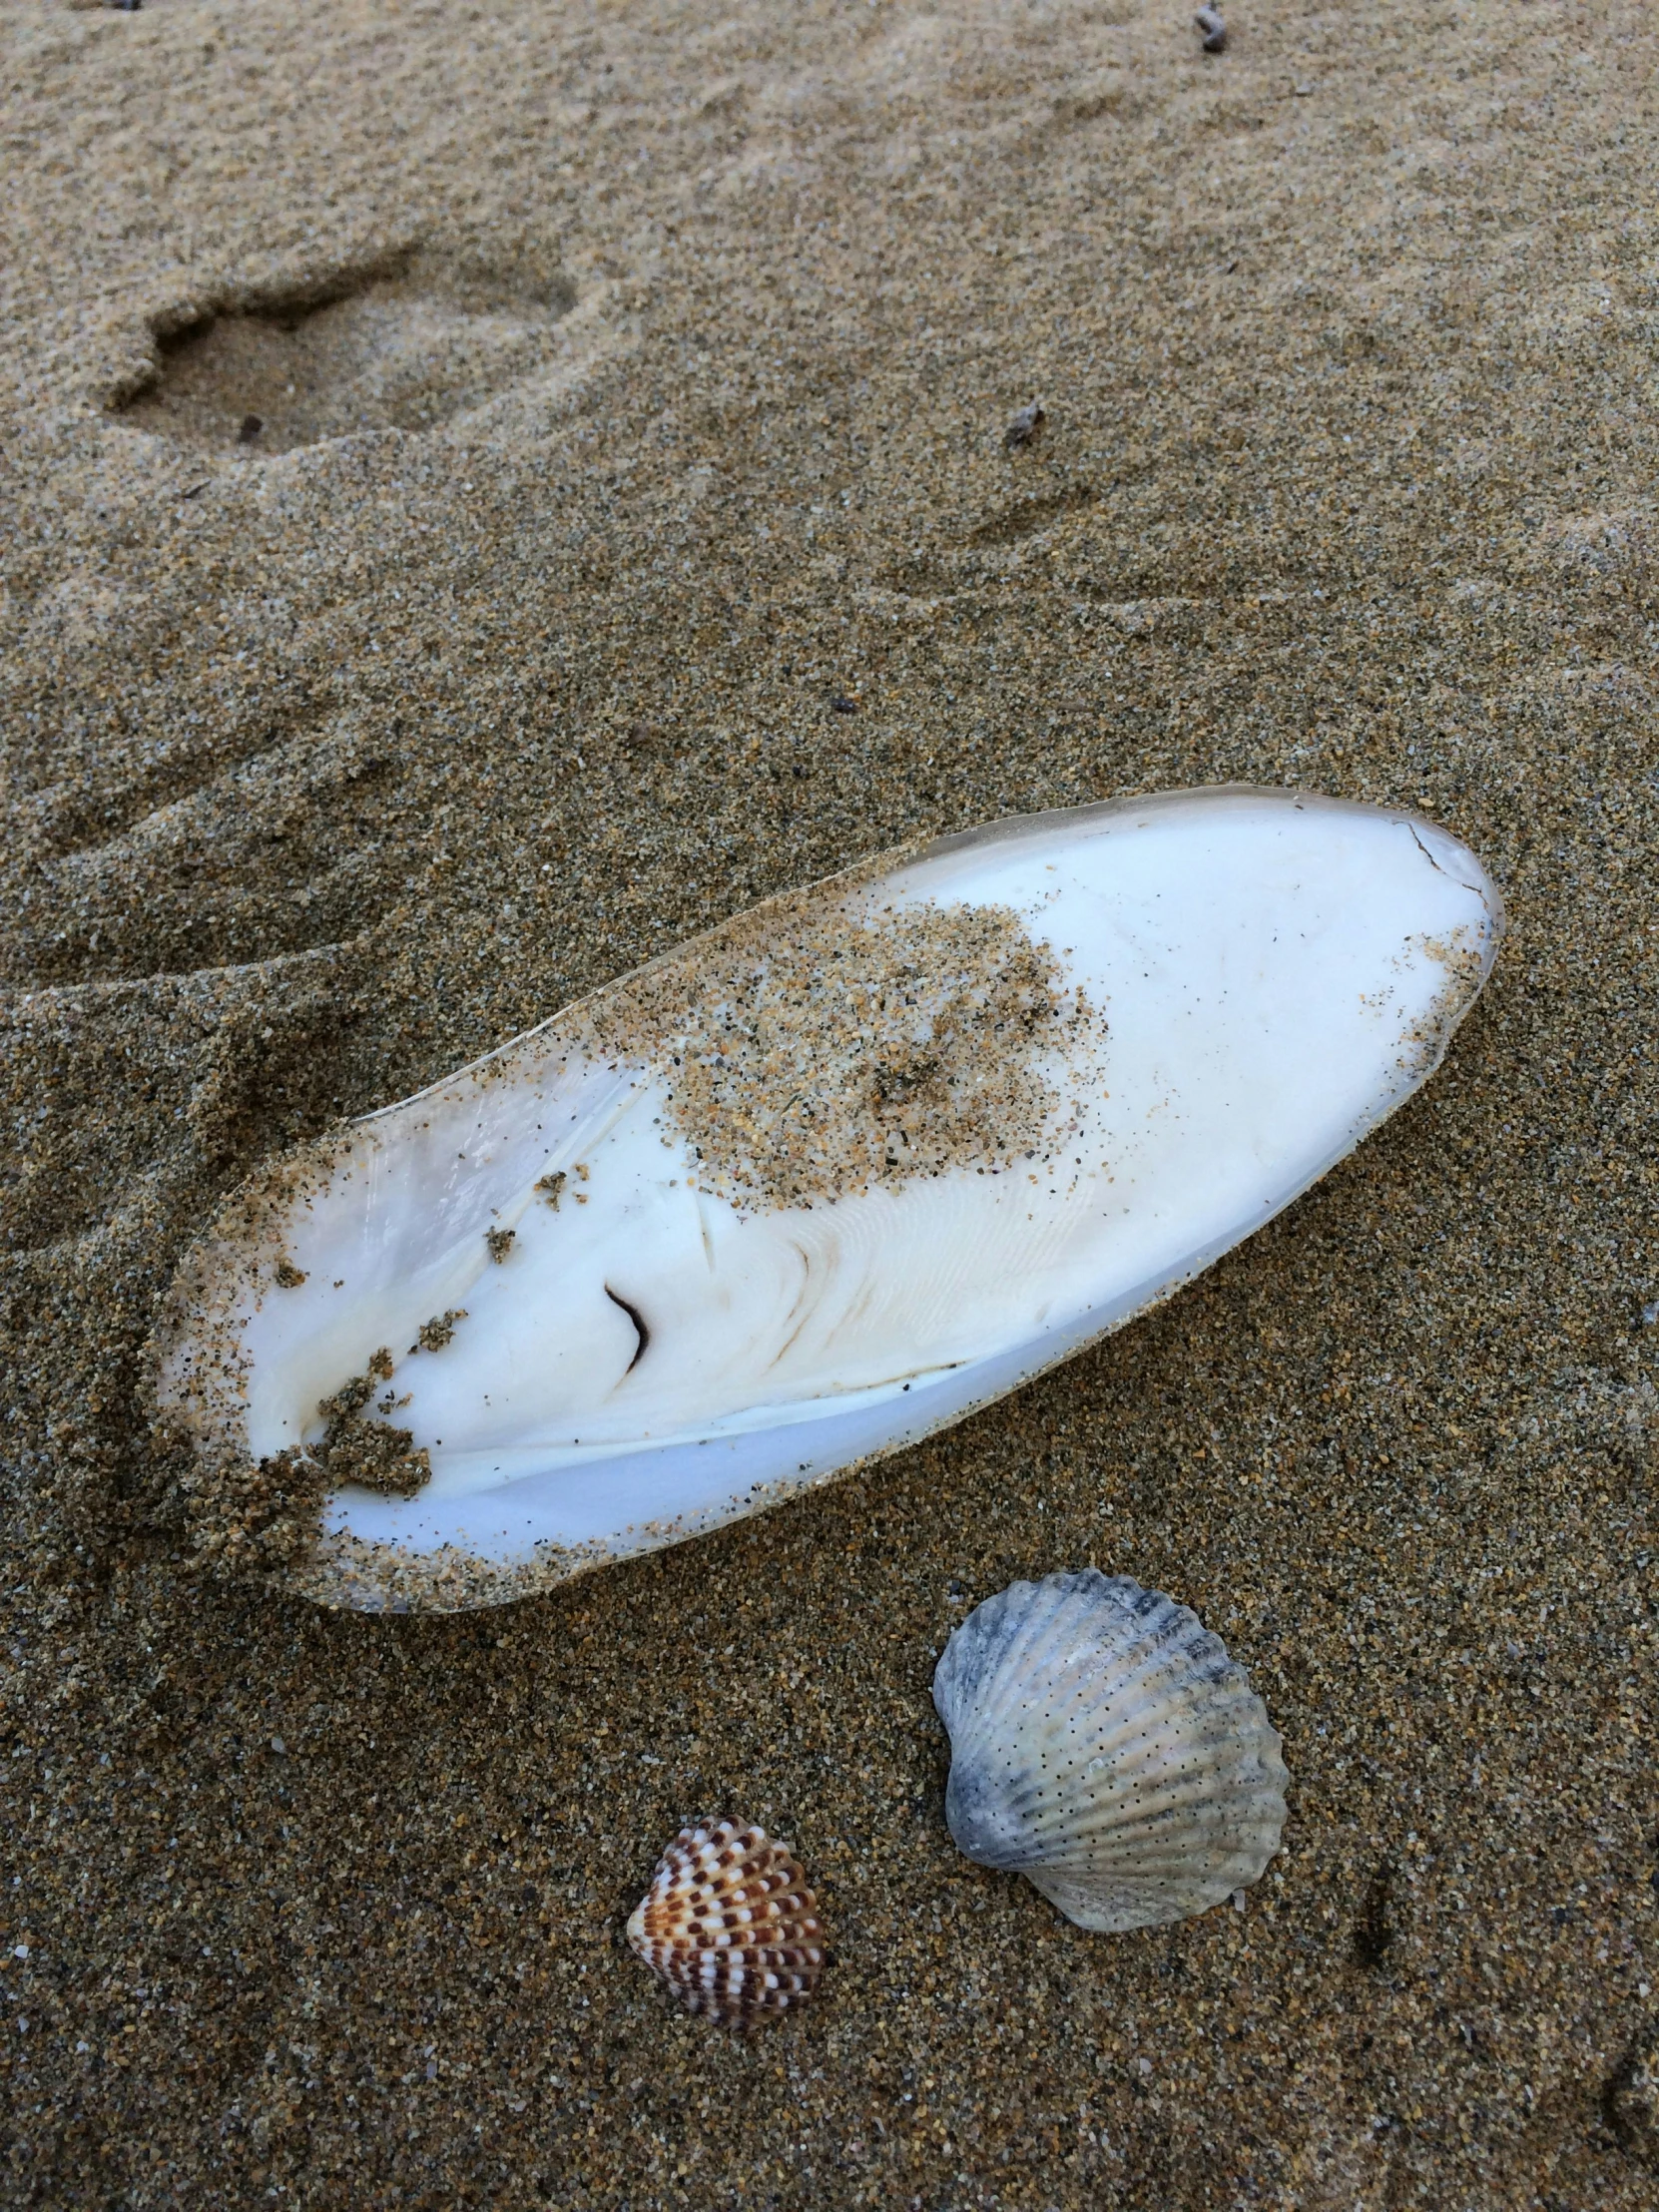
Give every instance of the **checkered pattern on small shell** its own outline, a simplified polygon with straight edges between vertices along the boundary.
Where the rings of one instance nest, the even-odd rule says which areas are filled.
[[[648,1892],[627,1923],[628,1942],[690,2010],[739,2029],[805,2001],[816,1986],[826,1956],[816,1898],[792,1853],[757,1828],[722,1819],[684,1828],[663,1854]]]

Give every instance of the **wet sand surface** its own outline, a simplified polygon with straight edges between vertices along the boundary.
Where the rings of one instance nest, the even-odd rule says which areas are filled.
[[[1652,1771],[1659,1315],[1654,1068],[1659,561],[1653,20],[1632,6],[1237,8],[1226,53],[1203,55],[1182,7],[1096,3],[330,7],[155,0],[136,14],[18,4],[3,23],[8,245],[0,284],[6,1113],[3,2003],[5,2201],[25,2206],[1096,2207],[1651,2207],[1659,2190],[1659,1804]],[[1428,1091],[1300,1204],[1163,1311],[949,1435],[777,1513],[511,1608],[444,1620],[341,1616],[200,1571],[140,1406],[145,1336],[176,1261],[224,1195],[280,1145],[409,1092],[703,925],[917,833],[1116,794],[1234,778],[1417,806],[1469,840],[1503,883],[1515,928],[1488,993]],[[1095,1562],[1190,1602],[1249,1668],[1283,1734],[1295,1790],[1285,1852],[1240,1911],[1126,1938],[1089,1937],[949,1845],[930,1671],[953,1622],[1012,1577]],[[688,1815],[724,1811],[787,1839],[819,1892],[834,1957],[811,2009],[742,2041],[673,2010],[621,1937],[661,1848]],[[1037,399],[1042,437],[1009,448],[1003,426]]]

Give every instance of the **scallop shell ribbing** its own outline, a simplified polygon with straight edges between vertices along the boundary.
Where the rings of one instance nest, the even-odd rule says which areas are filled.
[[[1012,1585],[976,1608],[951,1636],[935,1672],[932,1696],[952,1742],[945,1818],[959,1849],[980,1865],[1023,1873],[1065,1916],[1084,1928],[1111,1933],[1167,1924],[1209,1909],[1258,1879],[1278,1848],[1286,1813],[1281,1742],[1244,1673],[1190,1609],[1131,1580],[1090,1569]]]
[[[814,1894],[790,1850],[758,1829],[723,1820],[684,1828],[660,1859],[648,1892],[627,1923],[628,1942],[691,2011],[740,2029],[805,2001],[814,1991],[825,1961],[823,1935]]]

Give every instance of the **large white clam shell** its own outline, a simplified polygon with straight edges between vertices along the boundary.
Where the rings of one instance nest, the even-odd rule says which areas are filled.
[[[1244,1673],[1190,1609],[1130,1579],[1087,1570],[1015,1583],[979,1606],[953,1633],[935,1671],[933,1699],[952,1741],[945,1818],[958,1848],[980,1865],[1023,1873],[1066,1917],[1085,1929],[1113,1933],[1166,1924],[1206,1911],[1257,1880],[1278,1848],[1286,1813],[1281,1742]]]
[[[1502,927],[1497,892],[1467,849],[1421,818],[1292,793],[1226,787],[1016,819],[900,853],[730,922],[416,1096],[275,1164],[242,1190],[180,1270],[156,1340],[154,1393],[163,1421],[195,1442],[197,1501],[230,1557],[265,1550],[294,1585],[331,1603],[449,1609],[492,1602],[718,1525],[956,1420],[1162,1300],[1304,1191],[1428,1077],[1487,974]],[[359,1450],[376,1422],[408,1444],[380,1485]],[[323,1414],[344,1387],[357,1407],[346,1450]],[[283,1491],[308,1469],[312,1492],[289,1511]]]

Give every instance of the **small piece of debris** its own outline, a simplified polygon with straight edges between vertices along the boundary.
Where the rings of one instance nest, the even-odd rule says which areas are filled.
[[[329,1421],[340,1421],[348,1419],[357,1413],[372,1393],[373,1378],[371,1374],[353,1378],[327,1398],[319,1400],[317,1409]]]
[[[1659,2173],[1659,2039],[1649,2030],[1630,2046],[1604,2086],[1601,2099],[1602,2117],[1624,2152],[1650,2173]]]
[[[278,1286],[287,1289],[298,1288],[307,1281],[307,1273],[299,1270],[286,1260],[281,1260],[275,1269],[275,1279]]]
[[[1659,1325],[1659,1300],[1645,1304],[1641,1309],[1641,1321],[1644,1326],[1649,1327]]]
[[[1225,48],[1227,40],[1226,26],[1220,10],[1212,0],[1206,0],[1206,4],[1199,8],[1193,19],[1195,27],[1200,33],[1203,50],[1207,52],[1221,52]]]
[[[485,1233],[491,1259],[496,1265],[505,1261],[515,1241],[516,1232],[512,1230],[490,1230]]]
[[[1035,444],[1041,436],[1046,419],[1045,411],[1040,402],[1034,400],[1018,411],[1010,419],[1003,434],[1003,444],[1007,450],[1018,450]]]
[[[411,1352],[416,1350],[435,1351],[445,1348],[453,1338],[455,1322],[466,1317],[466,1310],[447,1310],[443,1315],[430,1319],[419,1328],[417,1347],[411,1347]]]
[[[830,703],[831,711],[842,714],[853,714],[858,711],[856,702],[843,695],[836,695],[831,698]]]
[[[350,1379],[334,1395],[318,1401],[318,1410],[329,1424],[323,1441],[309,1447],[309,1456],[324,1470],[332,1487],[354,1482],[389,1496],[411,1497],[429,1479],[430,1467],[426,1450],[414,1446],[411,1430],[393,1428],[362,1418],[362,1409],[372,1394],[375,1381],[388,1379],[394,1370],[389,1348],[379,1348],[370,1358],[365,1375]]]
[[[554,1211],[558,1210],[560,1197],[568,1178],[565,1171],[557,1171],[540,1179],[535,1186],[536,1190],[545,1194],[548,1203]]]
[[[248,413],[243,419],[238,432],[238,442],[245,445],[254,442],[265,428],[263,418],[253,413]]]
[[[1372,1878],[1362,1902],[1355,1928],[1353,1945],[1355,1958],[1364,1967],[1375,1970],[1381,1966],[1394,1942],[1396,1934],[1392,1913],[1394,1869],[1384,1864]]]

